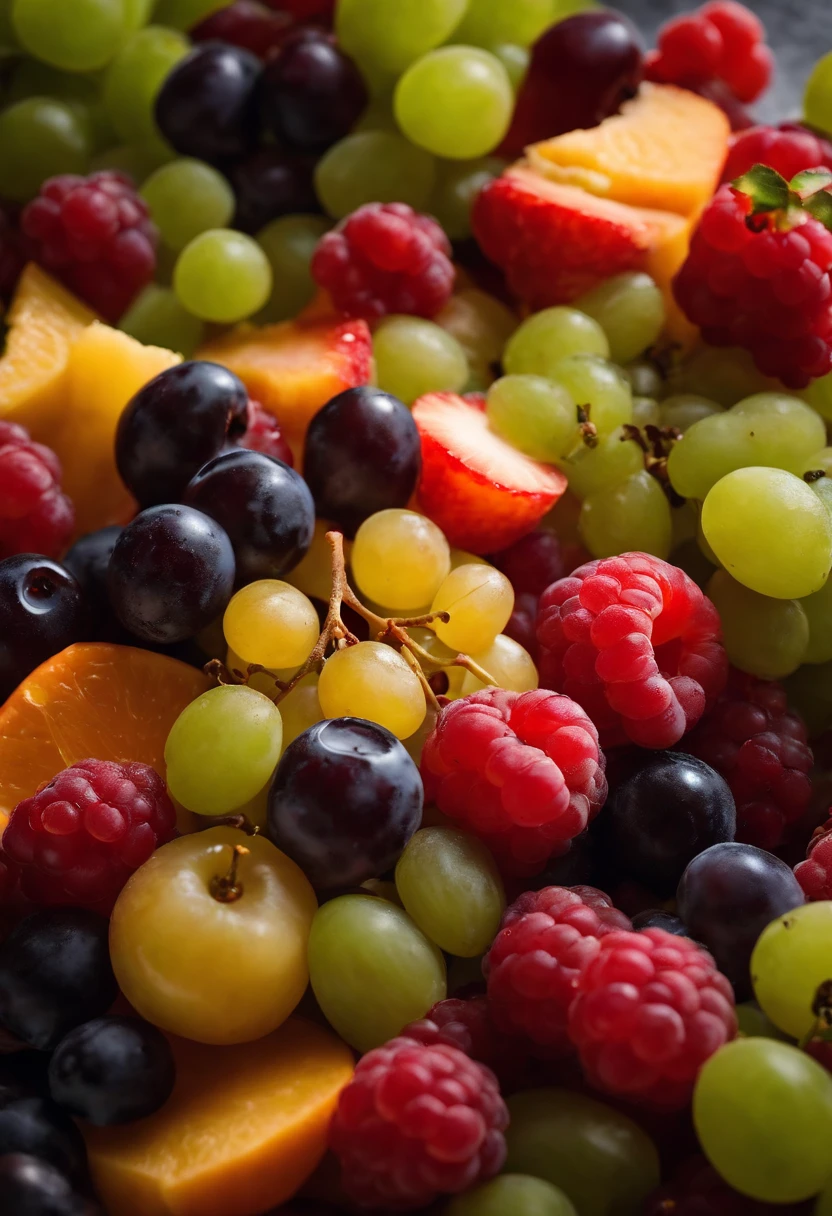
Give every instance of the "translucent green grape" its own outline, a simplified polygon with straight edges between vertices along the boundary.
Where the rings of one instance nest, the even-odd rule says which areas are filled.
[[[489,674],[499,687],[507,690],[519,692],[531,691],[539,686],[538,671],[530,655],[521,645],[505,634],[499,634],[490,647],[486,650],[470,656],[485,672]],[[482,690],[487,685],[466,669],[463,674],[460,695],[467,696]]]
[[[781,679],[795,671],[804,660],[810,637],[809,622],[802,603],[794,599],[776,599],[761,595],[739,583],[726,572],[719,570],[713,576],[706,589],[708,596],[714,603],[720,615],[724,644],[731,663],[744,671],[764,679]]]
[[[832,420],[832,372],[813,381],[803,392],[803,395],[809,404],[824,418],[828,421]]]
[[[119,328],[145,345],[166,347],[179,353],[186,359],[191,357],[202,342],[204,333],[203,323],[184,308],[173,290],[150,283],[134,301],[119,323]]]
[[[130,176],[137,185],[141,185],[152,173],[162,166],[176,159],[176,152],[163,139],[154,139],[137,144],[116,146],[109,148],[92,159],[89,166],[92,171],[102,170],[117,170]],[[157,261],[164,259],[164,245],[157,255]],[[159,271],[157,263],[157,275]]]
[[[266,255],[253,238],[229,229],[216,229],[201,233],[180,254],[174,273],[174,289],[184,307],[203,320],[229,324],[255,314],[266,302],[272,289],[272,271]]]
[[[117,51],[127,30],[124,0],[13,0],[12,19],[17,37],[24,48],[36,58],[59,68],[82,72],[104,67]]]
[[[573,400],[583,408],[597,435],[605,436],[623,425],[632,421],[632,392],[628,379],[622,370],[603,358],[596,355],[583,353],[568,356],[551,368],[551,378],[568,390]]]
[[[493,429],[519,450],[539,460],[554,462],[575,443],[577,437],[576,404],[566,388],[540,376],[532,375],[508,375],[495,382],[489,389],[487,397],[487,416]]]
[[[573,448],[567,457],[558,461],[558,465],[568,476],[570,490],[582,500],[595,493],[611,488],[644,469],[644,458],[640,447],[619,428],[603,438],[593,447],[581,444]]]
[[[227,6],[227,0],[158,0],[154,12],[154,19],[158,24],[186,31],[192,28],[213,12]]]
[[[804,119],[809,124],[832,136],[832,50],[817,61],[808,79],[804,95]]]
[[[576,1209],[562,1190],[542,1180],[527,1175],[505,1174],[452,1199],[444,1216],[509,1216],[566,1216],[577,1216]]]
[[[507,577],[488,564],[475,562],[461,565],[453,569],[441,585],[431,605],[432,613],[448,612],[450,621],[435,621],[434,628],[437,636],[447,646],[459,653],[475,654],[487,650],[506,626],[514,607],[514,591]]]
[[[828,579],[823,587],[813,594],[800,600],[809,624],[809,642],[803,657],[803,662],[811,664],[821,664],[832,661],[832,579]]]
[[[669,556],[672,538],[672,522],[669,502],[658,480],[642,469],[624,480],[596,491],[585,498],[582,505],[579,524],[581,537],[592,555],[597,558],[613,556],[623,552],[643,551],[664,559]]]
[[[85,174],[91,151],[91,131],[89,125],[82,120],[72,105],[42,97],[33,97],[12,105],[0,112],[0,195],[23,203],[36,195],[43,181],[49,177],[64,174]]]
[[[379,387],[409,404],[426,393],[437,391],[459,392],[467,382],[469,374],[468,362],[460,345],[448,332],[432,322],[417,317],[393,315],[384,319],[375,331],[373,346]]]
[[[430,52],[411,66],[400,79],[394,95],[394,112],[401,130],[415,144],[436,155],[452,159],[466,160],[486,155],[502,141],[510,123],[514,105],[514,92],[507,72],[501,61],[487,51],[472,47],[452,46]]]
[[[339,43],[363,68],[372,67],[397,76],[422,55],[443,43],[455,29],[466,9],[468,0],[394,0],[339,0],[336,10],[336,32]]]
[[[707,1061],[700,1073],[693,1099],[694,1122],[702,1149],[723,1178],[738,1191],[758,1200],[776,1203],[791,1203],[814,1197],[832,1174],[829,1145],[832,1134],[832,1078],[819,1064],[795,1047],[766,1038],[747,1038],[728,1043]]]
[[[426,209],[436,183],[436,161],[428,152],[411,144],[399,134],[381,130],[373,130],[350,135],[332,146],[319,161],[315,171],[315,185],[318,196],[325,210],[336,219],[341,219],[368,202],[405,202],[420,212]]]
[[[715,402],[694,394],[679,394],[664,398],[659,407],[660,426],[677,429],[683,433],[696,423],[704,419],[724,412],[722,407]]]
[[[190,46],[188,39],[177,31],[154,25],[135,32],[121,48],[109,66],[104,80],[104,101],[111,122],[121,139],[129,143],[139,142],[159,136],[154,116],[156,97],[164,81],[174,66],[188,53]],[[191,198],[182,198],[181,206],[192,203],[199,205],[199,197],[197,193]]]
[[[650,276],[642,272],[626,272],[607,279],[575,301],[575,307],[593,317],[602,327],[609,341],[611,358],[618,363],[628,363],[656,342],[665,322],[665,306],[662,292]]]
[[[447,161],[439,163],[437,184],[428,211],[438,219],[446,233],[453,240],[465,239],[471,235],[471,210],[476,197],[484,186],[503,172],[506,162],[495,157],[486,157],[471,161]]]
[[[609,358],[609,344],[603,330],[595,320],[573,308],[558,305],[534,314],[523,322],[508,341],[503,360],[505,371],[510,374],[534,374],[553,379],[556,366],[568,356],[579,354],[597,355],[604,359]]]
[[[665,392],[665,386],[664,381],[656,366],[651,360],[644,358],[630,362],[624,369],[630,381],[634,395],[658,400]]]
[[[769,1038],[781,1041],[786,1041],[787,1037],[767,1016],[754,1001],[748,1001],[737,1005],[736,1010],[738,1025],[738,1032],[747,1037],[758,1037]]]
[[[552,0],[511,0],[511,4],[503,0],[470,0],[465,17],[454,32],[454,42],[483,46],[503,42],[526,46],[534,42],[552,22]]]
[[[821,900],[793,909],[768,925],[757,941],[751,959],[751,975],[755,997],[764,1013],[782,1030],[796,1039],[802,1039],[817,1021],[812,1008],[817,992],[821,985],[832,979],[829,944],[832,933],[832,901]]]
[[[234,194],[226,178],[211,166],[195,159],[184,158],[175,160],[152,173],[143,184],[141,192],[164,243],[173,250],[180,251],[198,236],[210,229],[221,229],[230,224],[235,208]]]
[[[713,400],[727,408],[752,395],[771,390],[777,391],[777,382],[766,377],[758,370],[750,353],[742,348],[715,347],[704,345],[671,371],[666,389],[670,393],[693,393]]]
[[[310,267],[312,257],[319,240],[329,228],[329,222],[321,216],[298,214],[283,216],[271,222],[257,234],[257,241],[263,249],[272,267],[273,283],[271,296],[258,320],[276,322],[293,318],[312,300],[317,287],[312,277]]]
[[[157,0],[123,0],[125,9],[125,23],[127,34],[132,33],[144,27],[148,23]]]
[[[632,424],[642,429],[649,425],[662,426],[659,402],[651,397],[635,395],[633,399],[632,414]]]
[[[524,47],[509,43],[498,43],[487,47],[503,65],[506,70],[515,93],[519,90],[527,74],[530,61],[530,52]]]

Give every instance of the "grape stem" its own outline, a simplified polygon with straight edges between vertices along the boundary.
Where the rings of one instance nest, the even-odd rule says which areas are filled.
[[[232,848],[232,858],[229,870],[226,875],[213,877],[210,884],[210,892],[213,898],[222,903],[233,903],[240,899],[243,894],[243,886],[238,880],[238,868],[241,858],[250,854],[250,850],[245,846],[235,844]]]

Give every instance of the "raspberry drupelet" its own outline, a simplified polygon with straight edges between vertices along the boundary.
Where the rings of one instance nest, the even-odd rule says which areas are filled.
[[[550,857],[564,853],[570,841],[584,830],[606,799],[605,759],[599,747],[597,730],[582,708],[567,697],[545,690],[517,693],[491,687],[445,706],[424,745],[421,768],[427,802],[432,800],[446,816],[482,839],[491,849],[503,872],[512,875],[539,874]]]
[[[598,1089],[667,1110],[683,1107],[690,1100],[699,1070],[708,1058],[736,1035],[737,1023],[731,982],[717,970],[712,957],[693,941],[651,927],[640,932],[614,931],[602,937],[596,956],[583,969],[577,983],[578,993],[569,1010],[569,1035],[577,1048],[586,1077]]]
[[[751,170],[756,163],[772,167],[788,181],[803,170],[820,167],[832,168],[832,143],[806,128],[793,124],[782,124],[778,127],[766,126],[754,126],[734,136],[730,142],[728,155],[722,176],[723,182],[730,182]]]
[[[70,500],[61,490],[61,466],[52,449],[31,440],[28,432],[21,426],[0,420],[0,560],[18,553],[37,553],[52,558],[59,558],[68,546],[75,524],[75,510]]]
[[[645,66],[647,78],[654,81],[694,88],[714,81],[724,85],[740,103],[754,102],[769,87],[775,59],[765,41],[765,29],[757,16],[743,5],[731,0],[712,0],[699,9],[669,21],[660,29],[657,50],[648,55]]]
[[[808,902],[832,899],[832,816],[828,821],[814,832],[807,849],[806,858],[795,867],[794,872]]]
[[[176,833],[176,815],[162,779],[150,766],[140,763],[120,763],[92,759],[79,762],[62,771],[34,795],[15,806],[2,838],[4,859],[18,880],[22,895],[39,906],[72,905],[108,914],[127,879],[150,857],[156,847],[173,839]]]
[[[699,721],[707,705],[713,703],[725,684],[728,667],[717,610],[688,575],[663,560],[641,553],[631,553],[587,563],[547,589],[541,598],[537,622],[541,683],[566,694],[583,706],[598,729],[604,748],[630,741],[653,749],[673,746]]]
[[[441,226],[429,216],[420,214],[403,203],[369,203],[351,214],[335,230],[324,235],[316,248],[311,265],[313,279],[330,294],[336,307],[347,315],[373,320],[389,314],[410,314],[430,318],[439,312],[451,296],[455,273],[450,257],[451,247]]]
[[[441,1195],[458,1193],[494,1176],[501,1168],[507,1154],[503,1133],[509,1117],[493,1073],[454,1047],[443,1044],[427,1046],[403,1035],[366,1054],[358,1063],[352,1081],[342,1090],[330,1132],[330,1145],[341,1164],[343,1187],[350,1197],[364,1208],[403,1211],[424,1207]]]

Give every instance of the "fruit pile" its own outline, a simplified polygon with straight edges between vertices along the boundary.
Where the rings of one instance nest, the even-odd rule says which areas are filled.
[[[0,0],[0,292],[6,325],[0,363],[0,1214],[26,1216],[832,1216],[832,258],[832,50],[812,70],[800,123],[756,124],[752,111],[776,69],[761,21],[735,0],[713,0],[666,23],[649,51],[626,16],[575,0]]]

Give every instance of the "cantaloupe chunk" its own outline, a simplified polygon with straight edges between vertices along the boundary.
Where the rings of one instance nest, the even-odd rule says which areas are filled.
[[[83,1127],[94,1183],[108,1211],[119,1216],[256,1216],[288,1200],[312,1173],[325,1152],[329,1124],[340,1091],[353,1073],[353,1053],[331,1032],[294,1017],[273,1034],[259,1041],[230,1047],[210,1047],[176,1039],[172,1040],[177,1069],[176,1087],[170,1100],[159,1112],[137,1123],[113,1128]]]
[[[95,314],[32,262],[24,270],[7,317],[9,327],[5,351],[0,360],[0,418],[25,426],[36,440],[50,444],[54,422],[63,405],[64,380],[72,344],[95,318]]]
[[[638,207],[661,209],[688,216],[697,214],[714,193],[725,160],[730,127],[724,112],[714,103],[687,90],[667,85],[644,83],[636,97],[624,105],[620,113],[609,118],[595,128],[575,130],[531,146],[527,153],[532,164],[552,179],[580,187],[592,193]]]

